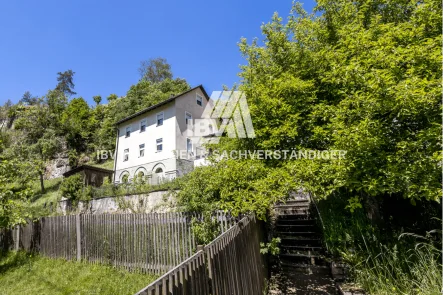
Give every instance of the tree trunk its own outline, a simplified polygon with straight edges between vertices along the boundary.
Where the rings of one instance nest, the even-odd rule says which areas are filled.
[[[39,175],[40,179],[41,191],[43,194],[45,190],[44,185],[43,177],[43,173],[40,172]]]

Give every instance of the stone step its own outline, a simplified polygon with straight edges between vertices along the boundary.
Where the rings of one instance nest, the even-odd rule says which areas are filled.
[[[311,219],[308,211],[306,210],[304,210],[308,212],[281,212],[281,214],[278,214],[277,218],[277,222],[279,222],[281,220],[292,220],[307,219]]]
[[[314,275],[323,275],[330,276],[330,268],[329,266],[321,265],[314,265],[302,263],[281,262],[281,269],[282,273],[293,275],[301,274]]]
[[[289,254],[295,254],[300,255],[320,257],[324,256],[324,253],[319,251],[305,250],[299,250],[284,248],[280,248],[280,255]]]
[[[281,245],[284,246],[296,246],[315,247],[321,247],[322,245],[321,240],[317,238],[307,238],[287,237],[282,237],[281,240]]]
[[[303,232],[316,231],[316,226],[313,224],[296,225],[290,224],[277,224],[275,227],[277,232]]]
[[[289,217],[284,217],[286,216],[282,215],[276,220],[276,226],[291,226],[310,225],[316,225],[316,223],[315,219],[306,218],[302,219],[298,218],[294,219]]]
[[[274,205],[274,208],[308,208],[310,207],[310,203],[308,202],[301,202],[295,201],[297,202],[292,201],[284,204],[280,204]]]
[[[286,201],[278,204],[278,205],[282,204],[293,205],[305,205],[305,204],[309,206],[311,202],[308,200],[288,200]]]
[[[286,245],[281,245],[280,247],[281,251],[305,251],[320,252],[324,251],[324,248],[320,246],[310,246]]]
[[[310,212],[309,208],[308,208],[288,207],[286,208],[281,208],[275,209],[275,211],[277,214],[278,215],[295,215],[299,214],[304,215],[309,215]]]
[[[298,253],[282,253],[284,254],[279,254],[279,257],[282,262],[287,263],[294,263],[309,264],[323,266],[328,266],[328,263],[323,256],[319,255],[308,254]]]
[[[281,238],[320,238],[321,236],[320,232],[308,231],[302,232],[304,231],[294,232],[282,232],[278,231],[280,232],[276,232],[277,236]]]

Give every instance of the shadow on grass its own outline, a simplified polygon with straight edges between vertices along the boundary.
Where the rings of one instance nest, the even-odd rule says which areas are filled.
[[[6,272],[22,266],[25,265],[30,265],[35,259],[35,255],[30,253],[27,253],[23,251],[17,252],[9,252],[3,251],[1,252],[0,253],[0,274],[2,274]]]
[[[57,192],[58,191],[62,181],[62,179],[56,178],[57,179],[53,179],[45,181],[44,185],[46,190],[42,193],[40,188],[40,184],[38,182],[38,185],[34,185],[34,188],[33,188],[35,192],[34,196],[29,201],[34,202],[43,197]]]

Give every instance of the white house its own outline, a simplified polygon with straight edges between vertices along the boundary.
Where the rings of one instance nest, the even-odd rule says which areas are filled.
[[[143,176],[151,183],[155,184],[165,179],[171,179],[184,174],[193,169],[195,160],[200,163],[205,151],[187,132],[192,126],[194,120],[201,118],[205,108],[209,101],[209,97],[204,88],[200,85],[141,111],[117,122],[117,133],[114,182],[118,183],[132,180],[136,176]]]

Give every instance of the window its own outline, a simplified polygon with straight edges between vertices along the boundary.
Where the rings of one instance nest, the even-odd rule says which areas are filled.
[[[127,126],[129,127],[126,127],[126,137],[130,137],[131,130],[131,126]]]
[[[190,154],[192,154],[193,148],[192,144],[192,140],[188,138],[187,139],[187,152]]]
[[[185,115],[185,121],[187,126],[191,126],[192,124],[192,115],[190,113],[186,112]]]
[[[145,179],[145,175],[143,171],[139,171],[137,174],[137,179],[139,183],[144,183]]]
[[[196,96],[196,99],[197,105],[202,106],[202,102],[203,100],[202,95],[201,97],[198,93]]]
[[[140,144],[139,147],[139,157],[144,157],[145,144]]]
[[[163,125],[164,115],[162,111],[161,113],[157,114],[157,126],[159,126]]]
[[[213,131],[213,127],[210,123],[209,126],[209,134],[213,134],[214,132]]]
[[[146,119],[142,120],[141,119],[140,126],[140,132],[144,132],[146,129]]]
[[[156,141],[157,148],[157,152],[161,152],[163,148],[162,147],[162,138],[158,139]]]
[[[123,161],[128,161],[129,157],[129,149],[125,149],[124,152],[124,157]]]

